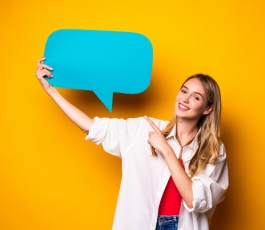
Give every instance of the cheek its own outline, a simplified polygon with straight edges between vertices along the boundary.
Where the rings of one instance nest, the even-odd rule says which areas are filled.
[[[207,107],[203,104],[205,103],[199,102],[195,103],[194,104],[194,108],[197,112],[202,114],[205,110],[206,108]]]

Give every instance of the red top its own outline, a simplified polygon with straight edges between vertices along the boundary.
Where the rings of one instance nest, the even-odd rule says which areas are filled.
[[[158,215],[179,215],[181,204],[182,198],[171,176],[170,176],[169,180],[163,194],[162,199],[161,199],[159,208]],[[179,159],[179,161],[184,170],[184,165],[182,159]]]

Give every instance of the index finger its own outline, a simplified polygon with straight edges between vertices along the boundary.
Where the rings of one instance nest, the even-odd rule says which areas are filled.
[[[149,117],[145,116],[144,115],[145,118],[149,123],[154,130],[159,130],[159,129],[156,125]]]
[[[42,62],[43,61],[47,58],[41,58],[37,60],[37,66],[39,67]]]

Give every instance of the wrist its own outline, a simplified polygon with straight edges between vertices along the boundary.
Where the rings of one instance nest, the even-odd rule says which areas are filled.
[[[45,90],[48,95],[52,97],[56,94],[58,93],[54,87],[53,86],[49,86],[49,88]]]
[[[172,155],[173,153],[174,155],[174,152],[172,148],[170,148],[172,147],[168,145],[164,150],[162,154],[163,154],[164,157],[167,157]]]

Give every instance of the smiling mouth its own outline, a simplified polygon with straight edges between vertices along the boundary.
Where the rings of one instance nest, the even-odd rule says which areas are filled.
[[[179,106],[178,106],[180,110],[189,110],[189,108],[185,106],[180,103],[179,102]]]

